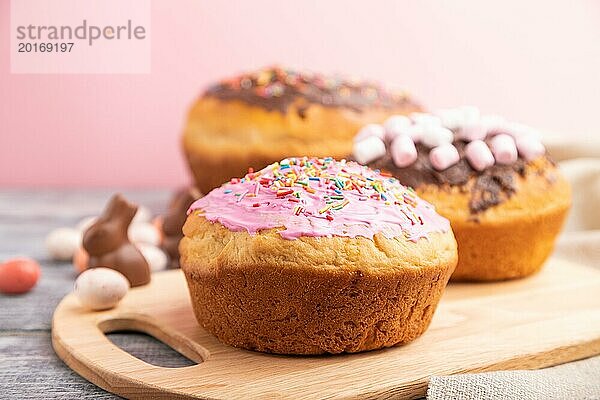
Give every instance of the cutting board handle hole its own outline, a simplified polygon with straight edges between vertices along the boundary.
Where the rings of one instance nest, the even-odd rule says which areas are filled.
[[[122,350],[139,359],[149,364],[161,367],[172,368],[176,368],[187,367],[197,365],[197,363],[189,359],[162,342],[147,334],[133,331],[117,331],[106,334],[106,336],[111,342]]]
[[[176,368],[187,367],[199,364],[208,358],[209,354],[206,349],[173,332],[166,332],[151,322],[139,317],[111,318],[99,323],[98,328],[104,333],[108,340],[127,353],[147,363],[161,367]],[[156,359],[157,355],[161,355],[159,363],[148,361],[152,359]]]

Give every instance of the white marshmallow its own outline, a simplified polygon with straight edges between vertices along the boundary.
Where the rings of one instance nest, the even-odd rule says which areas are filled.
[[[490,142],[490,146],[495,159],[497,163],[502,164],[511,164],[517,161],[518,156],[516,144],[514,140],[510,135],[504,134],[500,134],[493,137]]]
[[[459,109],[462,115],[462,123],[463,125],[475,123],[479,121],[480,117],[480,111],[477,107],[471,106],[463,106],[459,108]]]
[[[516,139],[522,137],[528,136],[533,138],[541,142],[542,136],[538,130],[529,126],[519,123],[507,123],[505,129],[506,130],[502,133],[506,133],[512,136]]]
[[[379,158],[386,154],[386,149],[385,144],[382,139],[376,136],[370,136],[362,140],[354,143],[353,149],[353,153],[354,157],[359,164],[366,164]]]
[[[474,140],[466,145],[465,150],[465,154],[468,161],[474,169],[478,171],[482,171],[487,168],[493,165],[495,161],[493,156],[491,152],[486,143],[481,140]]]
[[[529,161],[539,157],[545,153],[545,148],[543,144],[537,139],[533,136],[525,135],[516,138],[516,145],[519,153],[525,160]]]
[[[397,167],[402,168],[406,167],[410,165],[416,161],[417,157],[417,151],[414,143],[410,137],[406,135],[398,135],[392,142],[390,146],[390,152],[394,163]]]
[[[458,128],[458,127],[462,126],[464,120],[462,111],[459,109],[445,109],[437,111],[435,114],[441,119],[441,124],[445,127],[453,130]]]
[[[410,137],[412,139],[413,143],[418,143],[422,140],[422,136],[425,129],[423,126],[417,125],[412,125],[408,127],[407,127],[403,133]]]
[[[480,140],[484,139],[487,135],[488,131],[487,127],[479,122],[475,122],[469,123],[464,124],[458,129],[457,133],[457,137],[463,140],[468,141]]]
[[[126,294],[130,286],[129,282],[125,276],[117,271],[109,268],[100,267],[86,270],[77,278],[74,287],[74,293],[82,305],[86,308],[93,310],[105,310],[115,307]]]
[[[488,135],[495,134],[503,133],[506,128],[507,122],[503,117],[496,115],[485,115],[480,118],[480,123],[487,128]]]
[[[137,243],[145,243],[154,245],[158,245],[160,242],[160,235],[156,227],[152,223],[144,222],[138,223],[133,223],[129,225],[128,232],[128,236],[131,241]]]
[[[155,272],[164,270],[167,268],[168,260],[167,255],[159,248],[153,245],[148,244],[144,243],[139,243],[136,245],[146,260],[149,265],[152,272]]]
[[[436,170],[444,170],[455,164],[459,161],[460,157],[456,147],[451,144],[447,143],[432,149],[429,154],[429,158],[432,165]]]
[[[443,127],[439,126],[437,127],[433,127],[428,129],[424,129],[421,136],[421,142],[429,147],[436,147],[440,146],[444,144],[448,144],[452,143],[454,135],[452,131]]]
[[[407,129],[412,125],[411,121],[408,117],[401,115],[396,115],[389,118],[384,122],[383,126],[385,130],[385,140],[390,142],[398,135],[407,133]]]
[[[79,230],[65,227],[66,228],[59,228],[52,231],[48,234],[45,241],[46,249],[51,257],[56,260],[65,261],[71,260],[81,244],[82,236]]]
[[[442,126],[442,120],[437,116],[432,114],[424,113],[411,113],[410,118],[416,123],[414,124],[420,125],[426,128],[426,129],[434,127],[438,127]]]
[[[361,128],[354,138],[354,142],[359,142],[372,136],[376,137],[383,140],[385,136],[385,130],[383,126],[378,124],[367,124]]]

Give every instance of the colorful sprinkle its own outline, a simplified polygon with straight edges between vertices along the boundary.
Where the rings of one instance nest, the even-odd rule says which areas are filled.
[[[448,221],[436,214],[431,206],[418,198],[412,189],[404,187],[394,178],[385,176],[353,162],[337,161],[331,158],[288,158],[256,172],[250,169],[248,174],[240,179],[235,178],[220,188],[216,189],[192,205],[191,209],[202,208],[207,219],[220,222],[234,231],[242,227],[252,234],[259,229],[285,227],[280,233],[283,238],[291,239],[301,236],[360,236],[371,237],[379,231],[391,238],[409,233],[410,240],[417,240],[432,231],[444,231],[449,229]],[[325,219],[330,222],[323,225]],[[248,211],[261,207],[255,211]]]

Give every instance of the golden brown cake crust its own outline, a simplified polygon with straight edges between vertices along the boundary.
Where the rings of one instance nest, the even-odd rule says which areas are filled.
[[[425,331],[457,261],[456,244],[452,232],[431,234],[430,238],[411,242],[403,237],[390,239],[378,234],[373,238],[304,237],[294,240],[283,239],[275,230],[263,231],[253,236],[245,232],[232,232],[218,223],[210,223],[197,211],[190,214],[184,228],[185,236],[180,245],[182,268],[186,276],[196,317],[203,327],[228,345],[267,352],[289,354],[315,354],[365,351],[409,342]]]
[[[360,112],[342,107],[327,107],[316,104],[310,105],[304,112],[304,118],[298,112],[298,108],[303,106],[298,102],[291,105],[285,113],[274,110],[269,110],[237,100],[223,100],[206,96],[200,98],[190,110],[183,138],[183,149],[200,190],[206,193],[233,177],[243,176],[249,167],[259,169],[284,157],[307,155],[342,159],[351,152],[353,135],[364,125],[373,122],[381,122],[391,115],[398,114],[406,114],[421,109],[416,104],[408,102],[395,108],[369,107]]]
[[[451,280],[464,281],[491,281],[518,278],[530,275],[538,271],[553,249],[555,239],[562,227],[571,203],[571,187],[551,161],[544,156],[526,164],[523,175],[515,174],[515,192],[508,196],[499,204],[476,214],[471,214],[469,207],[472,179],[466,185],[458,186],[428,184],[415,188],[420,197],[434,204],[438,213],[449,219],[459,245],[459,261]]]

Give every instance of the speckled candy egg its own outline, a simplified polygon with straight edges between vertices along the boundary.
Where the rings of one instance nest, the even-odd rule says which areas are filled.
[[[146,222],[150,222],[152,218],[152,214],[150,210],[146,207],[140,205],[132,221],[133,224],[141,223]]]
[[[22,257],[8,260],[0,264],[0,293],[9,294],[19,294],[26,293],[34,287],[39,279],[41,272],[39,265],[36,261],[28,258]]]
[[[145,243],[157,246],[161,240],[159,231],[154,224],[146,222],[141,222],[139,223],[133,223],[129,226],[128,231],[128,235],[130,240],[136,243]]]
[[[168,264],[168,257],[159,247],[144,243],[135,244],[146,260],[149,265],[152,272],[157,272],[166,269]]]
[[[106,310],[115,307],[126,294],[130,286],[128,281],[123,274],[109,268],[100,267],[90,269],[85,271],[77,278],[74,288],[74,293],[84,307],[93,310]]]
[[[65,227],[56,229],[50,232],[47,237],[45,242],[48,253],[53,259],[63,261],[71,260],[79,247],[81,242],[81,234],[79,230]]]

